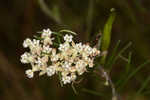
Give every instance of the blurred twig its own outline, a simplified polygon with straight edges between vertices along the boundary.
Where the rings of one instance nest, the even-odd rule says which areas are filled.
[[[55,14],[52,13],[52,9],[51,11],[45,3],[44,0],[38,0],[38,3],[43,12],[49,17],[53,19],[57,24],[61,24],[62,22],[61,23],[60,17],[56,17]]]
[[[89,40],[91,32],[92,26],[93,15],[94,5],[94,0],[89,0],[88,11],[86,21],[87,27],[86,34],[87,32],[86,39],[87,40]]]

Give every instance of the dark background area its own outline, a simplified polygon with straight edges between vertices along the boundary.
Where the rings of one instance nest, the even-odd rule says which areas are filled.
[[[70,85],[67,85],[63,87],[60,86],[58,76],[50,77],[51,78],[44,76],[40,77],[37,75],[32,79],[28,79],[25,74],[24,71],[31,66],[20,64],[20,55],[24,53],[25,51],[22,46],[23,40],[28,37],[31,37],[36,34],[37,31],[40,31],[45,28],[49,28],[54,31],[57,31],[61,29],[69,29],[78,33],[76,40],[77,41],[87,42],[95,39],[96,33],[103,30],[104,25],[108,18],[110,13],[111,7],[116,9],[117,16],[113,25],[112,32],[112,37],[111,44],[109,50],[109,55],[119,39],[121,42],[120,49],[126,44],[131,41],[133,45],[125,52],[132,51],[133,55],[132,58],[133,70],[147,59],[150,59],[150,0],[43,0],[51,11],[49,16],[43,11],[42,6],[39,2],[41,0],[1,0],[0,7],[0,100],[92,100],[111,100],[111,88],[103,85],[104,81],[103,79],[98,80],[94,78],[90,74],[86,75],[84,80],[79,84],[75,85],[78,92],[78,96],[74,93]],[[150,69],[149,64],[142,68],[125,86],[126,88],[119,92],[121,100],[131,100],[128,98],[135,97],[134,100],[150,100],[150,84],[145,88],[142,93],[136,96],[135,95],[137,91],[142,85],[144,81],[150,74]],[[119,60],[113,66],[113,70],[111,74],[112,80],[114,83],[123,74],[122,71],[125,64],[123,60]],[[85,88],[97,91],[97,95],[83,91]],[[128,55],[128,53],[124,53],[124,57]]]

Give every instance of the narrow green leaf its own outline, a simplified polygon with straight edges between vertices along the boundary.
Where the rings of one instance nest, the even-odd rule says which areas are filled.
[[[36,36],[32,36],[36,39],[39,40],[43,40],[43,38]]]
[[[119,40],[116,45],[112,52],[112,54],[108,59],[106,66],[107,67],[111,66],[115,57],[117,57],[114,55],[116,55],[118,48],[120,44],[120,40]]]
[[[110,65],[108,66],[111,71],[112,67],[112,66],[120,56],[120,54],[121,56],[123,52],[124,54],[125,50],[127,50],[132,44],[132,42],[129,42],[126,46],[119,51],[117,56],[114,57]]]
[[[59,36],[57,36],[58,45],[59,44],[61,44],[61,41]]]
[[[115,59],[119,58],[120,55],[132,45],[132,42],[130,42],[122,49],[121,50],[118,54],[117,58]]]
[[[112,25],[115,19],[116,14],[115,11],[112,11],[109,18],[108,19],[104,27],[103,34],[102,35],[101,46],[101,50],[104,51],[108,49],[110,42],[111,37],[111,33]]]
[[[118,56],[124,61],[128,63],[128,58],[125,57],[121,55]]]
[[[110,17],[108,19],[104,27],[104,28],[101,40],[101,47],[100,48],[101,52],[106,52],[108,49],[110,44],[111,36],[112,25],[115,19],[116,14],[114,9],[113,11],[111,11]],[[100,61],[102,65],[104,65],[107,54],[107,53],[104,55],[103,55]]]
[[[76,33],[70,30],[60,30],[59,33],[70,33],[74,35],[78,35]]]
[[[120,86],[120,84],[122,84],[124,80],[125,80],[127,75],[128,75],[130,69],[131,63],[131,59],[132,53],[130,51],[127,61],[128,62],[125,67],[126,68],[125,72],[122,72],[125,74],[122,74],[121,78],[119,78],[121,79],[116,82],[116,86]]]
[[[53,32],[51,33],[58,36],[62,36],[63,35],[57,32]]]
[[[130,52],[128,56],[128,62],[126,66],[126,73],[129,73],[131,62],[132,53]]]
[[[148,86],[150,81],[150,77],[148,77],[143,83],[140,89],[138,90],[137,95],[141,94],[141,93],[146,87],[147,86]]]
[[[146,61],[135,69],[134,71],[130,73],[124,81],[120,86],[118,89],[119,90],[121,90],[128,81],[139,71],[140,71],[140,69],[144,67],[146,64],[150,63],[150,60]]]

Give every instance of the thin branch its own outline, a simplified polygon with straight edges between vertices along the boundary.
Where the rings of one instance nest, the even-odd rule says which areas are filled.
[[[99,70],[102,72],[103,76],[109,84],[111,86],[112,92],[112,100],[119,100],[117,94],[115,87],[111,79],[107,73],[103,68],[102,66],[99,66]]]

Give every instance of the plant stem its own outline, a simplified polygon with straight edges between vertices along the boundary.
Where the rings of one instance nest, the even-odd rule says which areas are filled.
[[[103,68],[102,66],[99,66],[99,70],[101,71],[103,76],[109,84],[111,86],[112,92],[112,100],[118,100],[118,98],[116,90],[114,85],[111,79],[107,73]]]

